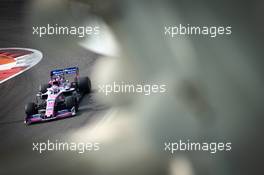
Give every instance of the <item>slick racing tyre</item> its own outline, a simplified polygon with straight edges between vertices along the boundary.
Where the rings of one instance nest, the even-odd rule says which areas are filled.
[[[32,115],[37,113],[36,104],[31,102],[29,103],[25,106],[25,113],[28,115]]]
[[[84,94],[92,92],[91,91],[91,82],[89,78],[90,77],[80,77],[78,80],[78,87],[80,92],[84,93]]]
[[[67,109],[72,109],[74,106],[75,108],[76,113],[78,110],[78,106],[77,99],[73,96],[69,96],[65,98],[65,104]]]

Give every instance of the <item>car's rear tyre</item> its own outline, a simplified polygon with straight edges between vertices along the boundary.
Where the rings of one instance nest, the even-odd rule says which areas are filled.
[[[51,86],[48,84],[42,84],[39,86],[39,90],[42,94],[47,92],[47,89]]]
[[[32,115],[37,113],[36,104],[31,102],[27,104],[26,103],[25,109],[25,113],[28,115]]]
[[[89,78],[90,77],[80,77],[78,80],[78,88],[80,92],[86,94],[86,93],[90,93],[91,91],[91,82]]]
[[[66,108],[71,110],[74,106],[75,108],[76,113],[78,110],[78,104],[77,99],[73,96],[68,96],[65,98],[65,102]]]

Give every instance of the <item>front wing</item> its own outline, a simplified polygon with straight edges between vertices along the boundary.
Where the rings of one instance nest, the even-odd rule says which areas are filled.
[[[30,124],[43,122],[52,120],[66,118],[71,117],[76,115],[75,111],[67,109],[63,109],[65,110],[58,111],[55,116],[51,117],[45,117],[45,114],[37,114],[31,115],[26,117],[24,123],[26,124]]]

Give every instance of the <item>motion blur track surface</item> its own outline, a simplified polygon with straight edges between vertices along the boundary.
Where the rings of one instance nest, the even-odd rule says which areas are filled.
[[[96,118],[97,114],[106,112],[105,107],[99,104],[94,100],[93,93],[84,97],[81,102],[80,106],[80,110],[76,117],[60,120],[27,126],[23,123],[25,115],[24,111],[24,107],[27,102],[34,100],[36,94],[40,83],[48,82],[49,76],[49,70],[56,68],[61,68],[69,66],[79,66],[80,70],[80,75],[89,76],[93,65],[99,56],[79,47],[77,45],[63,51],[61,55],[55,54],[56,48],[51,49],[39,47],[29,41],[27,37],[24,33],[28,30],[30,30],[29,26],[25,26],[22,17],[25,12],[23,10],[23,1],[3,0],[0,6],[0,47],[18,47],[33,48],[39,50],[44,54],[41,62],[29,70],[7,81],[0,85],[0,174],[4,174],[25,173],[30,174],[39,173],[43,170],[58,166],[58,161],[62,161],[53,156],[53,153],[48,153],[44,156],[32,151],[32,142],[37,142],[51,140],[59,140],[64,137],[67,132],[71,132],[100,119]],[[45,162],[45,165],[38,164],[38,162]],[[64,162],[60,162],[61,167]]]

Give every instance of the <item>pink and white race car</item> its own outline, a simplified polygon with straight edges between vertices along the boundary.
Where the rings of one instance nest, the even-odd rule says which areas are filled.
[[[91,92],[91,80],[87,77],[79,77],[79,71],[78,67],[71,67],[69,68],[52,70],[50,74],[51,77],[49,83],[40,85],[39,92],[36,96],[36,101],[28,103],[25,107],[26,119],[25,117],[24,123],[28,124],[40,122],[50,120],[75,116],[78,109],[80,100],[82,96],[86,94]],[[73,80],[71,82],[65,77],[74,75]]]

